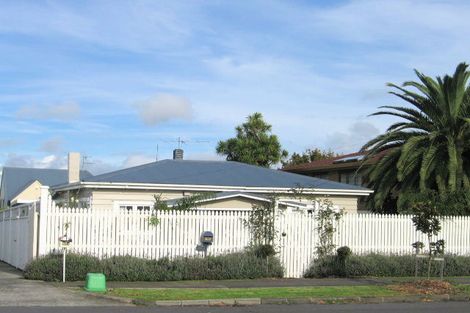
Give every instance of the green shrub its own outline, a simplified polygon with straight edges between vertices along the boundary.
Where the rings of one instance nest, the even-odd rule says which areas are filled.
[[[171,260],[167,258],[155,260],[144,259],[128,256],[115,256],[100,260],[90,256],[67,254],[67,266],[66,273],[68,281],[84,280],[87,272],[100,272],[104,273],[108,281],[161,281],[184,280],[209,280],[232,279],[250,279],[268,277],[283,277],[283,268],[278,258],[270,257],[265,259],[257,257],[253,251],[246,251],[218,256],[209,256],[205,258],[197,257],[182,257]],[[49,281],[59,281],[62,277],[62,256],[51,254],[32,261],[25,269],[25,278]]]
[[[352,253],[350,248],[346,246],[343,246],[337,249],[337,257],[339,261],[346,261],[347,259]]]
[[[342,246],[335,251],[337,251],[336,260],[338,276],[345,277],[347,276],[347,264],[348,260],[352,253],[350,248],[346,246]]]
[[[415,276],[415,257],[412,255],[391,255],[389,256],[377,254],[369,254],[367,255],[351,255],[345,264],[345,276],[352,277],[368,276],[383,277],[394,277]],[[342,276],[341,268],[339,264],[336,256],[331,256],[321,259],[315,260],[305,273],[303,277],[310,278],[337,277]],[[465,276],[470,275],[470,257],[450,255],[445,255],[444,276]],[[418,259],[420,272],[419,276],[425,276],[427,269],[427,259]],[[432,262],[431,274],[439,277],[441,262]]]
[[[265,245],[260,245],[253,247],[253,251],[254,253],[257,257],[265,259],[276,254],[276,252],[273,246],[269,244],[263,244]]]
[[[49,254],[49,255],[41,257],[31,262],[26,266],[24,275],[26,279],[51,281],[58,281],[62,280],[62,255],[54,254]],[[87,273],[92,272],[102,272],[100,261],[95,257],[87,255],[81,255],[73,253],[68,253],[66,257],[66,280],[69,281],[83,280]]]
[[[101,261],[103,272],[108,280],[125,281],[149,281],[149,274],[148,265],[146,260],[129,256],[114,256]]]

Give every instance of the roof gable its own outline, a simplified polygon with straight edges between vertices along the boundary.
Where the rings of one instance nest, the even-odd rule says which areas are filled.
[[[207,203],[240,198],[248,200],[253,200],[255,201],[268,203],[273,201],[272,195],[255,194],[251,193],[241,192],[218,192],[209,197],[205,199],[199,200],[196,201],[196,204],[203,204]],[[293,200],[284,201],[282,200],[278,203],[286,206],[295,207],[306,208],[308,204]],[[176,206],[184,197],[179,198],[167,200],[165,203],[171,207]]]
[[[48,169],[28,168],[4,167],[2,174],[2,190],[4,190],[4,198],[5,202],[11,201],[16,196],[35,181],[39,181],[43,185],[52,186],[67,183],[68,179],[68,171],[64,169]],[[82,179],[88,178],[93,175],[87,171],[81,171],[80,174]]]

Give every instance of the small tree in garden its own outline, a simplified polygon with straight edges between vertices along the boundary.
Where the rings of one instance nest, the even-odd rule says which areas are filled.
[[[275,254],[274,242],[277,237],[278,231],[275,227],[277,203],[277,199],[275,195],[270,195],[269,201],[254,205],[253,206],[248,219],[244,220],[244,225],[251,231],[251,244],[254,248],[256,254],[260,257],[266,258]]]
[[[316,231],[318,236],[318,241],[317,245],[315,249],[318,258],[322,258],[333,253],[336,246],[334,243],[334,235],[336,231],[335,224],[337,222],[341,219],[343,215],[343,211],[335,209],[331,200],[327,199],[319,200],[318,199],[319,209],[315,214],[314,217],[317,223]]]
[[[430,278],[431,266],[431,262],[436,255],[442,255],[444,252],[444,240],[439,240],[435,242],[432,241],[432,237],[438,235],[441,229],[441,224],[438,217],[440,212],[439,203],[434,197],[426,193],[418,194],[410,204],[411,211],[414,215],[412,218],[413,223],[417,230],[426,235],[428,239],[428,266],[427,273],[428,279]],[[423,247],[423,243],[417,242],[412,245],[418,251]]]

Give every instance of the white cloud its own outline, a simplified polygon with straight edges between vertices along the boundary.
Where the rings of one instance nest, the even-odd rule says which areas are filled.
[[[184,119],[189,120],[192,116],[192,107],[190,101],[186,98],[168,94],[158,94],[158,95],[143,101],[136,103],[135,106],[141,119],[146,125],[151,126],[174,119]]]
[[[1,139],[0,142],[0,148],[10,148],[18,144],[18,141],[11,139]]]
[[[84,164],[82,168],[82,170],[86,170],[90,172],[91,174],[96,175],[97,175],[113,171],[120,169],[120,167],[108,162],[104,160],[93,158],[93,159],[89,161],[89,163]]]
[[[350,153],[358,151],[365,143],[373,138],[379,134],[379,129],[371,123],[364,121],[357,121],[350,126],[347,132],[336,132],[328,135],[327,140],[326,147],[336,152],[343,153]]]
[[[71,38],[98,45],[135,51],[146,51],[150,49],[163,49],[169,45],[178,44],[188,36],[200,23],[193,17],[198,15],[199,6],[186,3],[184,5],[173,2],[138,1],[99,1],[77,6],[69,5],[59,2],[49,2],[38,4],[32,3],[28,5],[12,2],[3,6],[0,12],[0,32],[9,32],[47,37],[54,36],[61,38]]]
[[[57,153],[61,151],[62,150],[63,142],[62,138],[56,137],[52,138],[51,138],[43,142],[40,147],[39,150],[47,153]]]
[[[65,102],[65,103],[45,105],[39,105],[35,104],[25,105],[21,106],[16,113],[17,118],[22,119],[40,119],[47,120],[51,119],[68,121],[77,119],[80,115],[81,111],[80,104],[73,102]]]
[[[65,156],[60,156],[52,154],[45,156],[41,158],[36,158],[30,155],[21,155],[12,153],[9,154],[4,162],[4,166],[20,167],[41,168],[56,168],[65,169],[67,166],[67,160]]]
[[[225,157],[217,154],[214,152],[215,153],[205,152],[194,152],[192,153],[187,153],[187,156],[185,153],[184,159],[193,160],[199,160],[218,161],[224,161],[225,159]]]
[[[150,163],[155,161],[155,156],[151,156],[142,154],[132,154],[134,155],[129,155],[123,162],[122,167],[125,168],[132,167],[144,164]]]

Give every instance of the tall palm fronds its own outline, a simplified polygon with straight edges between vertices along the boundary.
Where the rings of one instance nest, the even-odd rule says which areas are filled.
[[[402,195],[408,192],[435,190],[441,193],[470,187],[470,90],[468,83],[470,75],[467,64],[461,63],[457,67],[453,76],[438,77],[434,79],[415,70],[419,82],[409,81],[400,86],[393,84],[387,84],[394,90],[389,92],[407,102],[410,106],[382,106],[380,110],[371,115],[385,115],[398,117],[402,120],[390,126],[385,133],[378,136],[364,145],[362,149],[368,152],[367,159],[387,150],[386,156],[368,170],[366,174],[369,181],[369,186],[376,191],[371,198],[370,204],[376,208],[380,208],[388,197],[395,197],[399,200]]]

